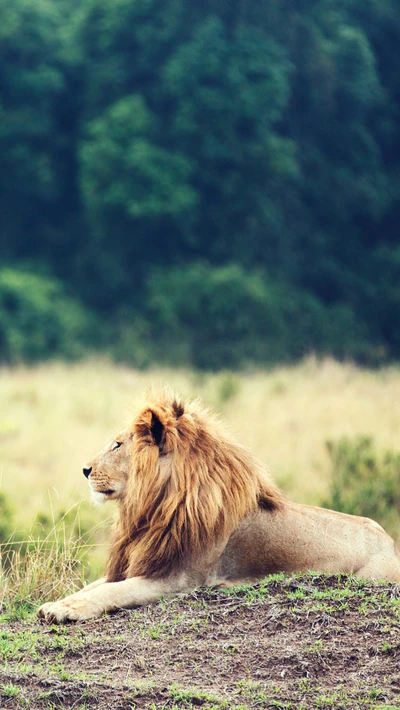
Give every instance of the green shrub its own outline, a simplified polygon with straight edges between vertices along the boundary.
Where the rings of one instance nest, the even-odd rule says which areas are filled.
[[[382,453],[377,451],[372,439],[368,437],[358,437],[354,439],[342,438],[336,442],[326,442],[332,465],[332,476],[330,498],[324,505],[343,512],[368,517],[378,521],[388,532],[397,537],[400,532],[400,522],[399,518],[400,508],[400,453],[389,451]]]
[[[148,322],[151,326],[152,360],[183,364],[205,369],[235,369],[253,365],[268,365],[296,360],[316,350],[320,353],[347,354],[356,354],[363,337],[351,311],[343,307],[325,307],[308,293],[297,291],[288,285],[271,278],[265,270],[247,270],[237,263],[217,267],[201,261],[182,266],[154,271],[149,281],[145,301]]]
[[[77,303],[65,295],[61,283],[54,279],[10,268],[0,269],[0,360],[8,363],[31,362],[58,355],[69,357],[79,356],[82,352],[82,345],[89,320],[87,315]]]

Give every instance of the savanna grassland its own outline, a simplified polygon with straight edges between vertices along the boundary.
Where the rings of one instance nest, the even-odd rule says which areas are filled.
[[[82,504],[82,515],[95,525],[113,513],[111,505],[94,511],[87,505],[88,491],[81,467],[129,420],[135,398],[154,382],[167,382],[185,396],[200,397],[223,417],[233,431],[273,473],[288,495],[298,501],[318,504],[326,496],[329,485],[329,460],[325,441],[360,435],[372,436],[379,448],[396,450],[400,448],[399,425],[400,369],[391,368],[374,371],[360,369],[350,364],[339,364],[331,360],[320,362],[310,359],[298,366],[240,375],[231,373],[209,374],[168,370],[137,371],[102,361],[90,361],[75,365],[54,364],[28,368],[0,369],[0,441],[1,445],[0,488],[12,502],[17,522],[25,532],[39,514],[56,514]]]
[[[400,680],[400,586],[391,584],[372,584],[344,577],[275,575],[259,585],[227,591],[199,590],[185,597],[67,627],[44,626],[34,616],[38,600],[58,595],[100,572],[114,507],[90,508],[82,466],[130,418],[135,397],[154,381],[168,382],[186,396],[199,396],[220,413],[240,439],[268,465],[287,494],[298,501],[321,503],[330,492],[330,462],[325,441],[362,435],[372,436],[378,449],[398,451],[400,370],[368,371],[329,360],[320,362],[310,359],[295,367],[239,375],[228,372],[208,375],[182,371],[139,372],[98,360],[77,365],[54,364],[32,368],[3,369],[0,374],[1,494],[11,504],[15,540],[44,538],[43,548],[27,545],[25,557],[14,556],[10,569],[4,569],[0,603],[0,709],[151,710],[207,710],[272,708],[291,709],[326,708],[399,710]],[[84,572],[74,562],[73,536],[85,554]]]

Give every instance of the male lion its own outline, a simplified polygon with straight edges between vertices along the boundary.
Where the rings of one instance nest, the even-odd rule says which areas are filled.
[[[114,534],[105,577],[60,601],[43,604],[37,613],[49,623],[94,618],[104,613],[156,601],[161,597],[187,592],[198,586],[228,586],[246,581],[254,581],[276,571],[296,572],[321,571],[329,573],[352,573],[365,578],[400,582],[400,556],[393,541],[379,525],[371,520],[287,501],[249,451],[234,440],[213,416],[196,402],[183,402],[168,390],[163,389],[149,397],[130,426],[121,431],[83,470],[95,501],[117,500],[119,507],[119,517]]]

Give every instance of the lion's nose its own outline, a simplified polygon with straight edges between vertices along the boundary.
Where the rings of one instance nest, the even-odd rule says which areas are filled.
[[[84,466],[83,471],[83,473],[86,478],[88,478],[92,470],[92,467],[86,468]]]

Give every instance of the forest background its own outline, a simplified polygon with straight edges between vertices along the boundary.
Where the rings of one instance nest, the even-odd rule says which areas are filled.
[[[375,366],[400,357],[400,171],[399,95],[400,91],[400,14],[397,0],[139,0],[15,0],[0,4],[0,359],[7,364],[53,356],[77,357],[99,351],[137,367],[158,364],[187,365],[205,369],[238,368],[294,361],[311,352]]]

